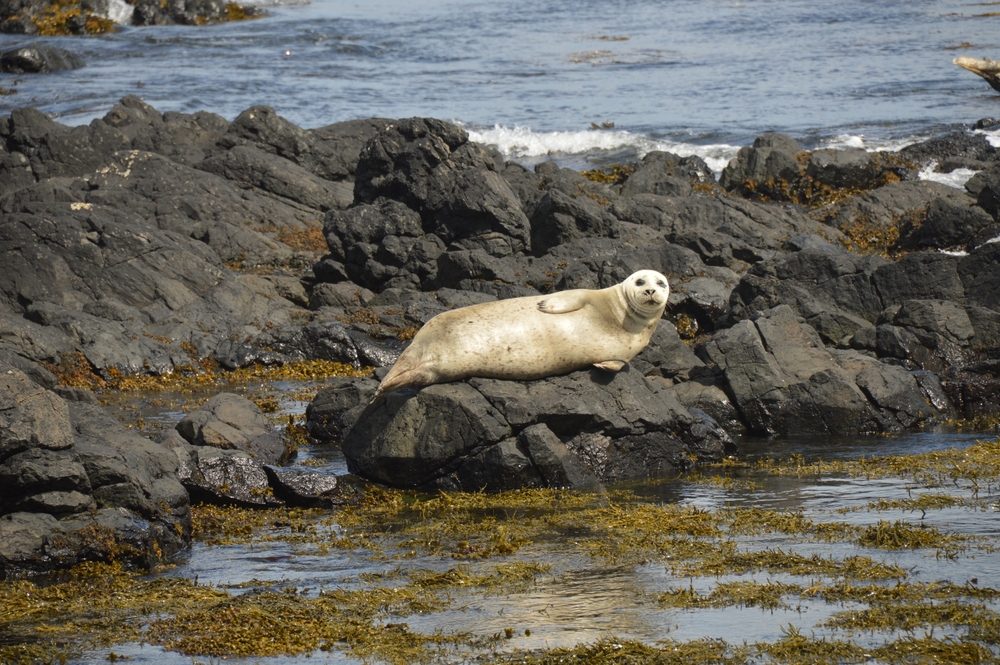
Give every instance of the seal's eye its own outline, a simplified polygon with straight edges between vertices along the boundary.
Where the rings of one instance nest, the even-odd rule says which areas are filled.
[[[666,288],[666,284],[662,281],[658,281],[657,284],[662,288]]]
[[[637,279],[635,283],[637,287],[638,286],[642,286],[645,284],[645,280],[643,279]]]

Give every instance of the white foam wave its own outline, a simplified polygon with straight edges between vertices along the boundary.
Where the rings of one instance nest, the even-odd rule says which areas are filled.
[[[739,147],[725,144],[700,145],[659,140],[643,135],[621,130],[602,129],[598,130],[535,132],[529,128],[519,126],[509,127],[496,125],[488,129],[468,129],[470,138],[477,142],[496,146],[504,156],[510,159],[529,158],[553,155],[580,155],[599,151],[634,150],[639,160],[653,150],[668,151],[683,157],[695,155],[700,156],[717,175],[737,153]]]
[[[895,139],[869,139],[863,135],[841,134],[823,141],[823,147],[832,149],[861,148],[870,151],[881,152],[885,151],[894,152],[925,139],[927,137],[910,137]]]
[[[989,143],[994,147],[1000,147],[1000,127],[994,129],[980,130],[974,130],[974,133],[978,133],[983,134]]]
[[[937,182],[959,189],[964,189],[965,185],[971,177],[977,173],[977,171],[964,168],[959,168],[947,173],[936,172],[937,162],[933,160],[919,172],[919,179]]]

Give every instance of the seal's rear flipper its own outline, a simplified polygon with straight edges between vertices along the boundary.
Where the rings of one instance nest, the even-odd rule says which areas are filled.
[[[594,366],[602,370],[613,372],[618,372],[625,366],[626,362],[617,360],[609,360],[598,363],[594,363]]]

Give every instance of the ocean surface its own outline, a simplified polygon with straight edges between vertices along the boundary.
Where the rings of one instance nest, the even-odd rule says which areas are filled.
[[[254,104],[266,104],[307,129],[353,118],[431,116],[460,123],[477,140],[497,145],[508,157],[527,163],[551,158],[577,169],[624,161],[656,148],[703,156],[718,172],[742,145],[764,131],[786,131],[809,148],[847,145],[889,150],[954,127],[967,127],[980,118],[1000,116],[1000,96],[978,77],[951,64],[956,56],[1000,58],[1000,13],[994,3],[948,0],[808,2],[804,0],[591,0],[557,1],[329,0],[266,2],[267,18],[205,27],[178,26],[126,28],[110,36],[51,38],[48,42],[78,53],[88,64],[82,69],[45,75],[0,75],[0,87],[18,92],[0,97],[0,115],[20,106],[35,106],[66,124],[83,124],[102,116],[124,95],[136,94],[161,111],[212,111],[230,119]],[[33,42],[33,38],[0,34],[0,51]]]

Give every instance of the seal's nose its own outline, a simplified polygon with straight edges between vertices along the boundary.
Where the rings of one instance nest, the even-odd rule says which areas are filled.
[[[653,288],[649,288],[645,290],[645,294],[651,296],[655,294],[656,290]]]

